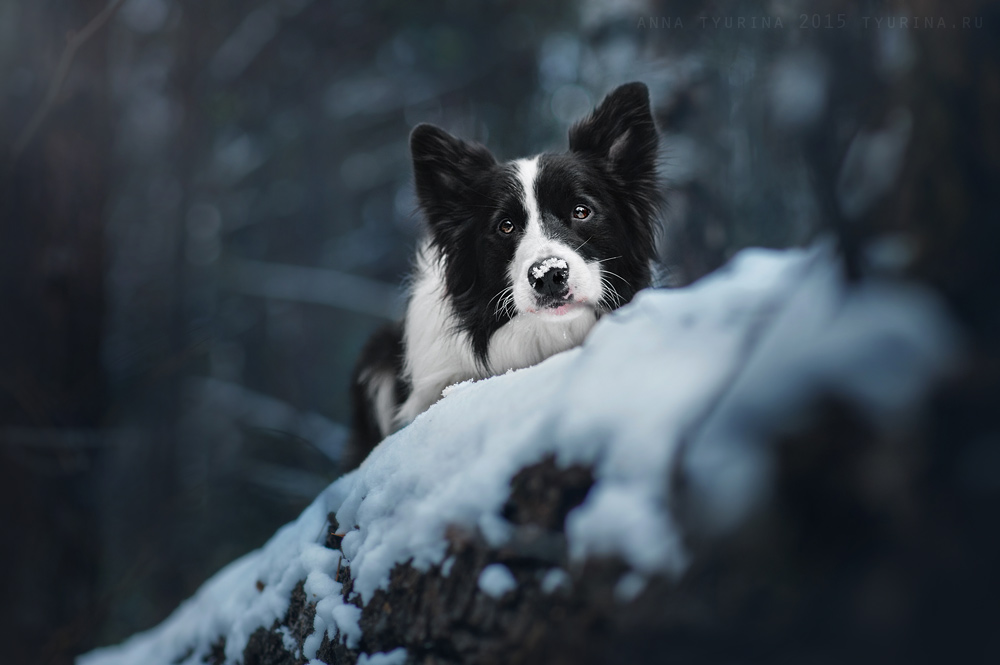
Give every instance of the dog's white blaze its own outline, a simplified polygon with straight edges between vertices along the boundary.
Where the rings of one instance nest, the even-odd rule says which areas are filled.
[[[536,314],[549,320],[578,317],[597,305],[603,295],[600,267],[597,262],[588,263],[572,248],[557,240],[546,236],[541,221],[541,212],[535,193],[535,184],[538,178],[538,157],[514,161],[518,180],[524,193],[523,205],[527,213],[525,232],[520,239],[509,269],[509,278],[513,288],[514,304],[519,314],[534,314],[537,308],[534,290],[528,280],[528,274],[534,264],[552,258],[560,259],[566,263],[569,269],[568,286],[576,302],[587,303],[588,307],[582,307],[560,316],[544,313]]]

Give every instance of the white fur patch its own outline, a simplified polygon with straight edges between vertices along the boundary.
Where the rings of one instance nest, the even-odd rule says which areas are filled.
[[[411,394],[400,408],[394,419],[397,426],[405,425],[439,399],[443,389],[449,385],[473,378],[481,378],[468,335],[456,329],[454,310],[446,297],[444,257],[426,242],[418,250],[417,260],[411,296],[404,325],[404,343],[405,347],[404,372],[411,385]]]
[[[596,262],[588,263],[572,248],[557,240],[547,237],[543,229],[541,212],[535,193],[535,186],[538,176],[538,157],[518,160],[514,163],[518,179],[524,192],[524,206],[528,216],[525,231],[520,240],[509,270],[509,276],[513,291],[513,301],[518,314],[540,314],[550,319],[581,316],[586,310],[597,306],[603,295],[600,265]],[[585,305],[560,316],[539,312],[534,289],[529,282],[529,273],[538,262],[555,267],[554,262],[562,262],[558,266],[568,269],[569,276],[567,284],[574,301]]]
[[[397,378],[393,372],[377,372],[366,370],[359,377],[359,381],[364,384],[366,393],[373,406],[377,423],[382,436],[386,436],[394,430],[394,414],[395,406],[394,385]]]
[[[489,366],[492,374],[500,374],[512,369],[519,369],[536,364],[556,353],[572,348],[581,344],[591,328],[596,322],[595,310],[580,308],[578,316],[568,315],[560,317],[543,317],[533,314],[519,314],[493,334],[489,344]]]

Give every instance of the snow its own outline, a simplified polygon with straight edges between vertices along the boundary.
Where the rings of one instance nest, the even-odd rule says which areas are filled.
[[[929,292],[888,280],[845,285],[830,247],[822,245],[810,250],[745,250],[723,269],[685,289],[643,291],[629,306],[601,319],[582,346],[557,355],[533,367],[453,387],[444,398],[376,448],[359,469],[337,480],[293,523],[281,529],[267,545],[226,567],[161,625],[122,644],[81,656],[79,665],[168,664],[194,647],[186,663],[198,663],[218,636],[225,635],[227,661],[237,662],[252,631],[284,616],[292,587],[302,579],[317,608],[314,633],[299,656],[312,659],[324,633],[355,646],[360,638],[359,609],[342,601],[340,584],[333,579],[338,562],[348,566],[362,603],[387,584],[392,567],[408,561],[419,570],[449,566],[445,529],[478,530],[493,547],[504,543],[514,529],[501,517],[512,477],[523,468],[553,455],[559,465],[584,464],[593,468],[595,483],[584,502],[567,516],[566,533],[572,563],[593,556],[618,556],[630,566],[615,591],[622,602],[641,592],[649,576],[681,574],[689,561],[669,508],[669,477],[677,464],[689,475],[706,523],[717,530],[733,527],[765,496],[769,479],[770,443],[777,431],[825,395],[859,404],[878,426],[892,427],[906,418],[932,380],[948,369],[958,346],[941,307]],[[510,571],[496,563],[484,569],[478,581],[483,592],[500,596],[516,584]],[[323,547],[326,514],[333,511],[345,533],[341,554]],[[568,574],[557,569],[546,574],[542,584],[548,593],[569,581]]]
[[[930,380],[946,370],[958,347],[958,340],[940,304],[929,293],[914,286],[875,280],[850,288],[842,284],[840,274],[821,253],[794,268],[787,284],[775,293],[773,308],[757,348],[731,384],[694,442],[684,462],[693,491],[700,494],[693,502],[703,510],[704,527],[724,530],[739,522],[765,495],[770,473],[768,452],[762,444],[772,440],[793,415],[809,409],[819,395],[833,395],[858,406],[877,426],[892,427],[903,422],[919,402]]]
[[[568,269],[568,264],[565,260],[555,257],[551,257],[532,267],[532,276],[534,280],[540,280],[550,269]]]
[[[485,566],[478,579],[478,586],[483,592],[492,597],[497,599],[515,588],[517,584],[513,575],[505,565],[498,563]]]
[[[442,391],[442,397],[449,395],[452,391],[459,390],[466,385],[470,385],[475,382],[473,379],[469,379],[464,381],[448,385]]]

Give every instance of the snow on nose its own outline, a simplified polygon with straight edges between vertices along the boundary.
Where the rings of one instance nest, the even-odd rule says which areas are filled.
[[[558,257],[549,257],[532,265],[528,272],[528,281],[532,288],[540,295],[555,297],[561,297],[568,291],[569,265],[565,260]]]

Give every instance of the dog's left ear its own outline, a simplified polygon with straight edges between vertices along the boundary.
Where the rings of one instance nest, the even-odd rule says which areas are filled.
[[[620,86],[607,95],[591,115],[575,124],[569,131],[569,147],[573,151],[592,158],[606,161],[612,172],[618,174],[627,182],[648,178],[654,172],[657,157],[658,135],[651,113],[648,90],[645,84],[637,81]]]

